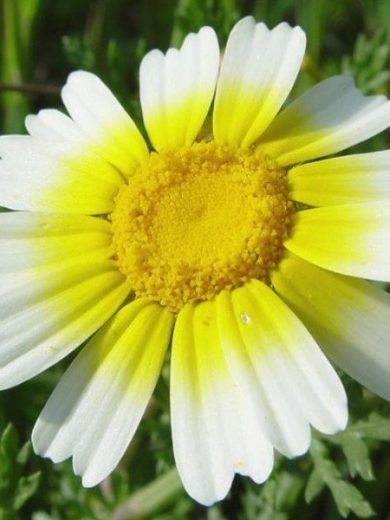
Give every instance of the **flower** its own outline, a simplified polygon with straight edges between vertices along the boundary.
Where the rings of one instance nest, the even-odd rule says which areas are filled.
[[[37,420],[32,437],[35,451],[57,462],[72,456],[75,473],[82,476],[84,486],[95,486],[115,468],[131,440],[154,389],[172,337],[171,368],[171,415],[175,459],[185,489],[197,501],[207,505],[226,496],[235,472],[262,483],[271,473],[274,448],[290,458],[304,453],[310,445],[310,425],[329,435],[347,426],[347,400],[342,384],[326,356],[366,387],[388,400],[390,396],[390,296],[365,279],[390,281],[390,151],[320,159],[369,138],[390,126],[390,103],[382,96],[364,97],[346,75],[324,80],[280,111],[296,79],[305,50],[305,34],[283,22],[272,30],[248,17],[238,22],[231,32],[221,65],[217,37],[209,26],[187,36],[180,50],[152,51],[143,58],[140,71],[141,104],[145,126],[154,151],[149,151],[145,139],[107,87],[95,75],[80,71],[71,74],[61,94],[70,117],[56,110],[43,110],[25,120],[30,136],[5,136],[0,139],[0,204],[15,211],[0,214],[1,265],[0,388],[22,383],[57,362],[94,334],[71,364]],[[215,94],[211,132],[205,122]]]

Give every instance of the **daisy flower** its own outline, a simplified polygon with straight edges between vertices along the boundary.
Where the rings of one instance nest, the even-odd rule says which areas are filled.
[[[209,26],[187,36],[181,48],[148,52],[140,67],[140,96],[144,122],[151,147],[108,88],[93,74],[80,71],[71,73],[61,95],[69,116],[55,110],[43,110],[25,120],[29,136],[4,136],[0,142],[0,205],[13,210],[0,215],[1,264],[0,388],[8,388],[29,379],[60,360],[92,336],[69,367],[38,418],[32,436],[35,452],[58,462],[72,456],[74,469],[86,487],[99,483],[115,468],[132,438],[152,394],[169,346],[171,359],[171,421],[175,461],[185,489],[195,500],[208,505],[226,496],[236,472],[263,483],[272,470],[274,449],[291,458],[305,453],[310,445],[311,426],[329,435],[346,427],[348,413],[346,393],[328,358],[357,381],[386,399],[390,399],[390,296],[367,280],[390,281],[390,151],[319,159],[370,138],[390,126],[390,102],[383,96],[364,97],[347,76],[336,76],[321,82],[281,110],[299,71],[306,47],[302,29],[283,23],[272,30],[248,17],[238,22],[230,34],[222,61],[215,33]]]

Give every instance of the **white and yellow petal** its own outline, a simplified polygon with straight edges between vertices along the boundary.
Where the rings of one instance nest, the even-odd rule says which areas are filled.
[[[66,137],[59,136],[50,140],[39,137],[18,135],[0,137],[0,205],[11,209],[44,212],[95,214],[107,213],[112,210],[115,196],[124,181],[120,174],[108,163],[80,142],[75,142],[73,131],[77,132],[74,123],[68,118],[58,112],[54,115],[64,121],[64,125],[69,125],[70,131]],[[44,127],[39,114],[32,124],[35,132],[35,126]]]
[[[282,165],[289,165],[335,153],[366,140],[389,127],[390,123],[390,103],[385,96],[364,96],[355,86],[353,80],[350,76],[341,75],[332,77],[321,82],[305,93],[289,105],[278,115],[261,138],[258,145],[264,153],[273,157]]]
[[[333,158],[304,164],[293,167],[288,174],[290,189],[289,193],[291,199],[312,206],[324,206],[379,201],[385,201],[390,199],[390,151],[386,150],[372,153],[359,154]]]
[[[213,97],[219,65],[219,48],[217,38],[214,31],[209,27],[203,27],[197,34],[191,33],[186,37],[180,50],[172,48],[165,54],[158,50],[152,50],[143,58],[140,69],[140,93],[144,122],[151,141],[155,149],[159,151],[166,148],[184,146],[192,144],[201,129],[209,109]]]
[[[179,313],[174,331],[171,368],[171,407],[173,442],[176,464],[185,488],[193,498],[205,505],[209,505],[225,496],[229,490],[235,472],[248,475],[257,482],[262,482],[267,478],[272,468],[273,460],[272,446],[265,438],[249,409],[246,400],[229,374],[221,347],[217,325],[215,303],[205,302],[195,306],[187,305]]]
[[[83,71],[77,71],[70,74],[62,91],[62,99],[71,117],[87,137],[93,150],[108,162],[116,167],[127,178],[139,164],[147,158],[148,152],[146,144],[135,124],[109,89],[96,75]]]
[[[334,371],[307,330],[293,313],[270,288],[261,282],[253,280],[248,284],[231,292],[223,291],[217,298],[219,332],[224,353],[230,370],[236,382],[243,390],[244,398],[250,403],[252,412],[272,445],[287,456],[292,457],[304,453],[310,445],[310,424],[323,433],[333,433],[345,427],[347,420],[347,411],[346,396],[341,383]]]
[[[0,247],[9,249],[0,260],[0,296],[2,303],[0,311],[0,388],[6,388],[27,380],[64,357],[97,330],[118,308],[130,292],[124,276],[119,272],[114,261],[110,260],[109,234],[106,223],[90,217],[70,216],[36,215],[5,213],[0,217]]]
[[[222,63],[217,89],[213,118],[213,127],[215,140],[232,145],[249,146],[263,133],[277,113],[290,92],[299,71],[305,50],[306,40],[304,32],[298,27],[292,28],[286,23],[281,23],[271,31],[262,23],[257,24],[252,17],[246,17],[237,23],[230,34]]]
[[[8,212],[0,214],[0,274],[26,269],[36,266],[48,266],[54,263],[60,263],[67,259],[83,258],[94,259],[98,261],[110,258],[112,254],[112,236],[110,226],[107,221],[87,216],[63,214],[65,215],[26,212]]]
[[[298,212],[294,215],[293,228],[290,236],[284,243],[285,247],[293,253],[310,262],[327,269],[348,275],[375,280],[390,281],[390,206],[388,202],[370,202],[361,204],[349,204],[311,209]]]
[[[303,321],[318,341],[325,353],[348,374],[371,390],[388,400],[390,399],[390,362],[389,349],[390,327],[390,295],[368,282],[339,275],[314,266],[290,254],[272,275],[272,283],[278,293]]]
[[[34,428],[32,436],[33,445],[36,452],[57,462],[73,456],[73,466],[76,474],[82,475],[83,485],[89,487],[99,483],[115,468],[131,440],[140,421],[158,379],[173,326],[173,315],[156,304],[139,298],[126,306],[92,338],[70,366],[44,408]]]

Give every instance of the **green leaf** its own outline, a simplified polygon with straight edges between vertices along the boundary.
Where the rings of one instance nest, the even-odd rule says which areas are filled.
[[[199,29],[203,25],[210,24],[216,29],[225,42],[230,30],[239,17],[237,10],[236,0],[206,0],[202,3],[197,0],[178,0],[174,15],[174,25],[171,40],[171,44],[175,46],[180,45],[188,32]]]
[[[14,460],[16,458],[18,446],[18,438],[17,433],[15,429],[12,424],[8,424],[0,438],[0,454],[6,458],[10,460]]]
[[[358,86],[366,93],[374,93],[379,92],[386,87],[389,80],[388,68],[390,57],[390,37],[388,33],[380,28],[370,39],[361,33],[356,40],[355,47],[352,56],[344,57],[341,63],[341,68],[343,72],[352,74],[355,78]]]
[[[363,437],[368,438],[384,441],[390,441],[390,418],[386,418],[374,413],[369,416],[368,420],[364,420],[358,421],[349,428],[349,431],[357,434]]]
[[[13,463],[17,455],[18,445],[18,438],[17,433],[12,424],[8,424],[1,436],[0,441],[0,490],[3,492],[9,485],[14,473]]]
[[[40,479],[41,473],[37,472],[27,477],[21,477],[18,483],[15,493],[13,504],[15,510],[20,510],[25,503],[36,491],[38,487]]]
[[[351,512],[361,518],[367,518],[375,514],[370,505],[364,498],[360,491],[351,483],[344,480],[342,475],[334,462],[328,458],[328,453],[324,444],[315,438],[312,443],[311,452],[314,465],[314,469],[306,488],[305,497],[308,501],[318,494],[320,490],[320,485],[319,480],[322,479],[324,485],[328,487],[331,492],[341,517],[346,518]]]
[[[366,444],[359,436],[352,434],[347,434],[342,437],[340,445],[346,457],[350,474],[353,478],[358,475],[367,481],[370,481],[374,479],[373,471],[368,449]]]
[[[369,503],[364,498],[360,491],[356,487],[349,483],[338,478],[330,480],[328,484],[334,498],[340,514],[343,518],[347,518],[347,517],[351,511],[360,518],[368,518],[375,514]]]
[[[247,491],[242,498],[242,513],[237,517],[241,520],[253,519],[260,520],[287,520],[291,517],[290,513],[301,496],[303,491],[304,483],[303,479],[295,473],[281,467],[286,460],[276,458],[274,470],[271,477],[261,487],[252,483],[246,482]]]
[[[90,71],[94,70],[96,66],[96,57],[93,51],[88,42],[83,41],[82,39],[77,37],[63,36],[62,41],[63,49],[66,57],[70,64],[75,67]]]
[[[320,494],[323,489],[325,485],[321,472],[315,467],[310,476],[306,485],[305,492],[305,499],[307,503],[311,503],[315,497],[316,498]]]
[[[27,441],[22,447],[19,451],[16,458],[17,463],[21,465],[25,465],[29,458],[31,454],[31,442]]]

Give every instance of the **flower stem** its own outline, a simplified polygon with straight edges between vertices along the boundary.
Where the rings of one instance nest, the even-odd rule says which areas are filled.
[[[176,468],[172,468],[166,473],[141,489],[135,493],[115,510],[110,520],[125,520],[145,518],[162,510],[176,499],[178,495],[184,491],[178,474]]]

